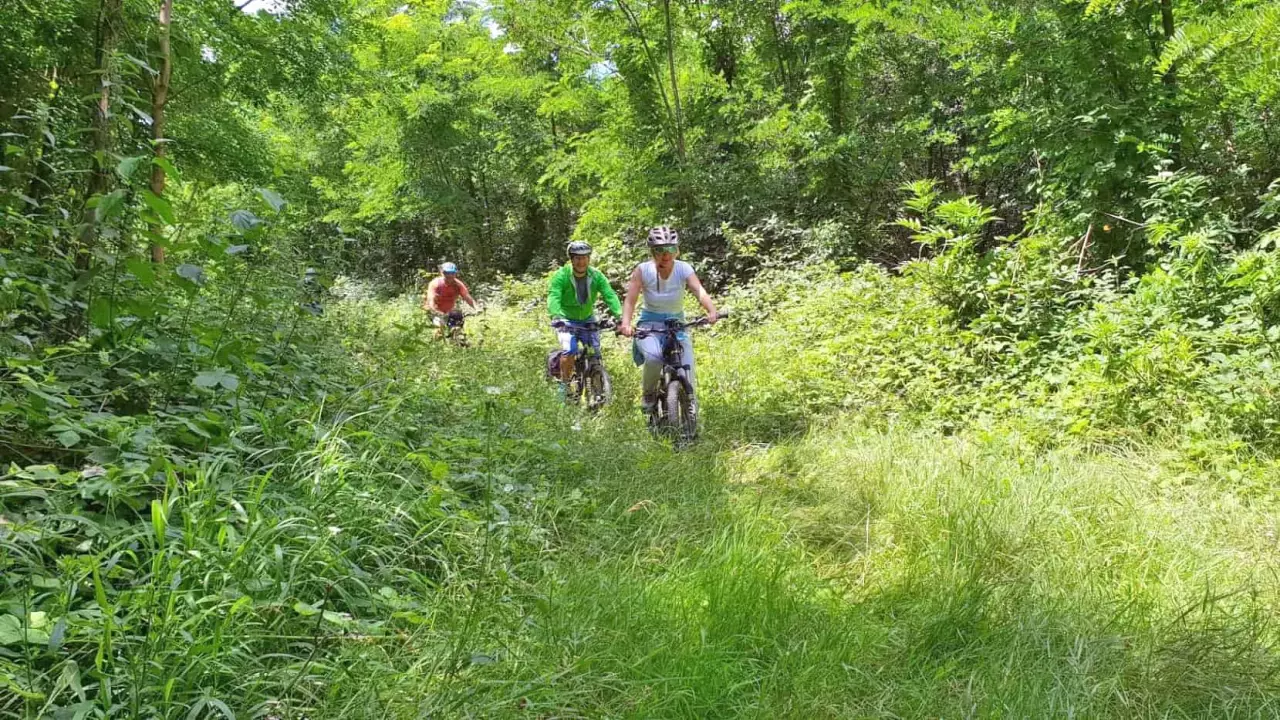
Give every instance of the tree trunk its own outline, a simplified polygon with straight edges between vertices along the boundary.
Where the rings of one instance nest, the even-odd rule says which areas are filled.
[[[778,25],[779,14],[782,10],[775,4],[772,9],[769,21],[769,27],[773,34],[775,57],[777,64],[780,84],[782,88],[784,97],[789,102],[792,96],[791,89],[792,80],[787,65],[784,50],[783,37]]]
[[[653,75],[653,81],[657,88],[665,109],[669,125],[672,130],[676,130],[677,121],[666,91],[666,84],[662,79],[659,65],[654,56],[638,17],[627,4],[624,0],[618,0],[618,5],[635,31]],[[683,162],[682,144],[679,137],[673,132],[673,136],[667,139]]]
[[[108,155],[110,150],[111,68],[122,22],[122,0],[101,0],[96,51],[96,75],[98,82],[97,97],[93,112],[91,146],[94,166],[88,182],[86,199],[103,195],[110,185],[111,177]],[[77,267],[84,269],[88,268],[92,250],[97,238],[96,208],[86,208],[76,260]]]
[[[842,58],[832,58],[828,63],[828,81],[830,85],[831,111],[831,121],[833,132],[840,137],[845,133],[844,91],[845,79],[845,70]]]
[[[161,68],[158,76],[153,83],[152,112],[152,135],[155,159],[162,159],[166,156],[165,119],[165,108],[169,92],[172,68],[170,41],[170,31],[173,0],[162,0],[159,12],[159,48],[161,59]],[[166,183],[166,173],[159,163],[153,163],[151,170],[150,189],[157,197],[163,197]],[[165,247],[156,241],[164,229],[157,223],[151,225],[150,230],[153,236],[151,248],[151,260],[156,263],[163,263],[165,259]]]
[[[1178,100],[1178,70],[1177,63],[1172,63],[1162,78],[1166,93],[1167,101],[1170,105],[1169,112],[1169,131],[1173,138],[1173,143],[1171,149],[1171,158],[1175,168],[1180,167],[1182,162],[1182,136],[1183,126],[1180,112],[1177,106]],[[1160,0],[1160,10],[1164,42],[1166,46],[1173,38],[1175,34],[1175,26],[1172,0]]]
[[[555,202],[554,211],[548,224],[553,243],[564,246],[568,242],[569,230],[568,214],[562,191],[557,187],[555,194]],[[550,125],[553,149],[559,150],[558,132],[554,112],[550,116]]]
[[[675,45],[670,4],[670,0],[663,0],[666,29],[668,62],[674,107],[676,131],[679,157],[683,162],[686,156],[686,149],[683,128],[684,124],[675,63]]]

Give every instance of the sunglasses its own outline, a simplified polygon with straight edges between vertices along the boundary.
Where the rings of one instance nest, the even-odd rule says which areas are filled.
[[[661,254],[674,254],[677,250],[676,246],[656,246],[652,248],[652,253],[656,255]]]

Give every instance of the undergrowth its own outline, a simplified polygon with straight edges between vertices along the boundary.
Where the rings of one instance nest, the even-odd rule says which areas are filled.
[[[1079,717],[1268,717],[1280,712],[1276,495],[1271,406],[1274,239],[1236,250],[1228,224],[1199,202],[1195,179],[1170,175],[1150,209],[1152,271],[1125,281],[1115,269],[1082,267],[1084,252],[1043,230],[1012,245],[984,246],[978,234],[990,213],[970,201],[942,201],[921,185],[906,220],[928,251],[903,269],[767,266],[723,297],[733,319],[697,337],[705,437],[683,453],[648,438],[633,401],[638,379],[623,342],[605,340],[618,398],[595,417],[564,406],[541,375],[549,334],[537,300],[542,286],[508,280],[470,325],[474,348],[436,344],[414,298],[375,300],[350,281],[326,294],[313,280],[287,280],[295,259],[265,243],[278,220],[237,211],[225,228],[188,247],[172,271],[111,255],[98,275],[79,274],[70,258],[40,257],[33,248],[5,252],[8,347],[0,398],[7,468],[0,482],[0,711],[21,717]]]
[[[787,332],[795,323],[768,320],[752,331],[725,327],[700,338],[707,438],[681,454],[647,439],[628,392],[638,381],[620,343],[606,343],[621,397],[598,418],[564,409],[538,375],[547,333],[537,312],[490,311],[470,324],[479,347],[466,351],[430,343],[412,304],[354,300],[332,306],[315,328],[343,348],[328,360],[327,376],[343,385],[276,439],[273,449],[173,468],[129,496],[146,500],[104,509],[79,496],[83,470],[17,469],[5,480],[5,665],[12,713],[74,716],[449,717],[738,717],[963,716],[1262,717],[1276,712],[1276,508],[1214,485],[1184,484],[1158,451],[1096,457],[1074,446],[1052,451],[1017,435],[964,430],[950,437],[900,421],[876,421],[872,407],[843,403],[819,416],[800,393],[774,400],[764,390],[777,375],[743,347],[753,332]]]

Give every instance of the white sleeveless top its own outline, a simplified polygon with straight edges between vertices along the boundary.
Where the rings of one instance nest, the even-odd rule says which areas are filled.
[[[683,261],[676,260],[669,277],[664,279],[659,277],[654,260],[641,263],[639,267],[641,277],[645,311],[672,314],[678,314],[683,312],[684,299],[687,279],[695,273],[691,265]]]

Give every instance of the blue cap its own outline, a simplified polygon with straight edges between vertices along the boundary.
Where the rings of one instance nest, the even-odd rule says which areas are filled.
[[[444,262],[440,267],[441,271],[447,274],[456,274],[458,271],[456,264],[452,262]]]

